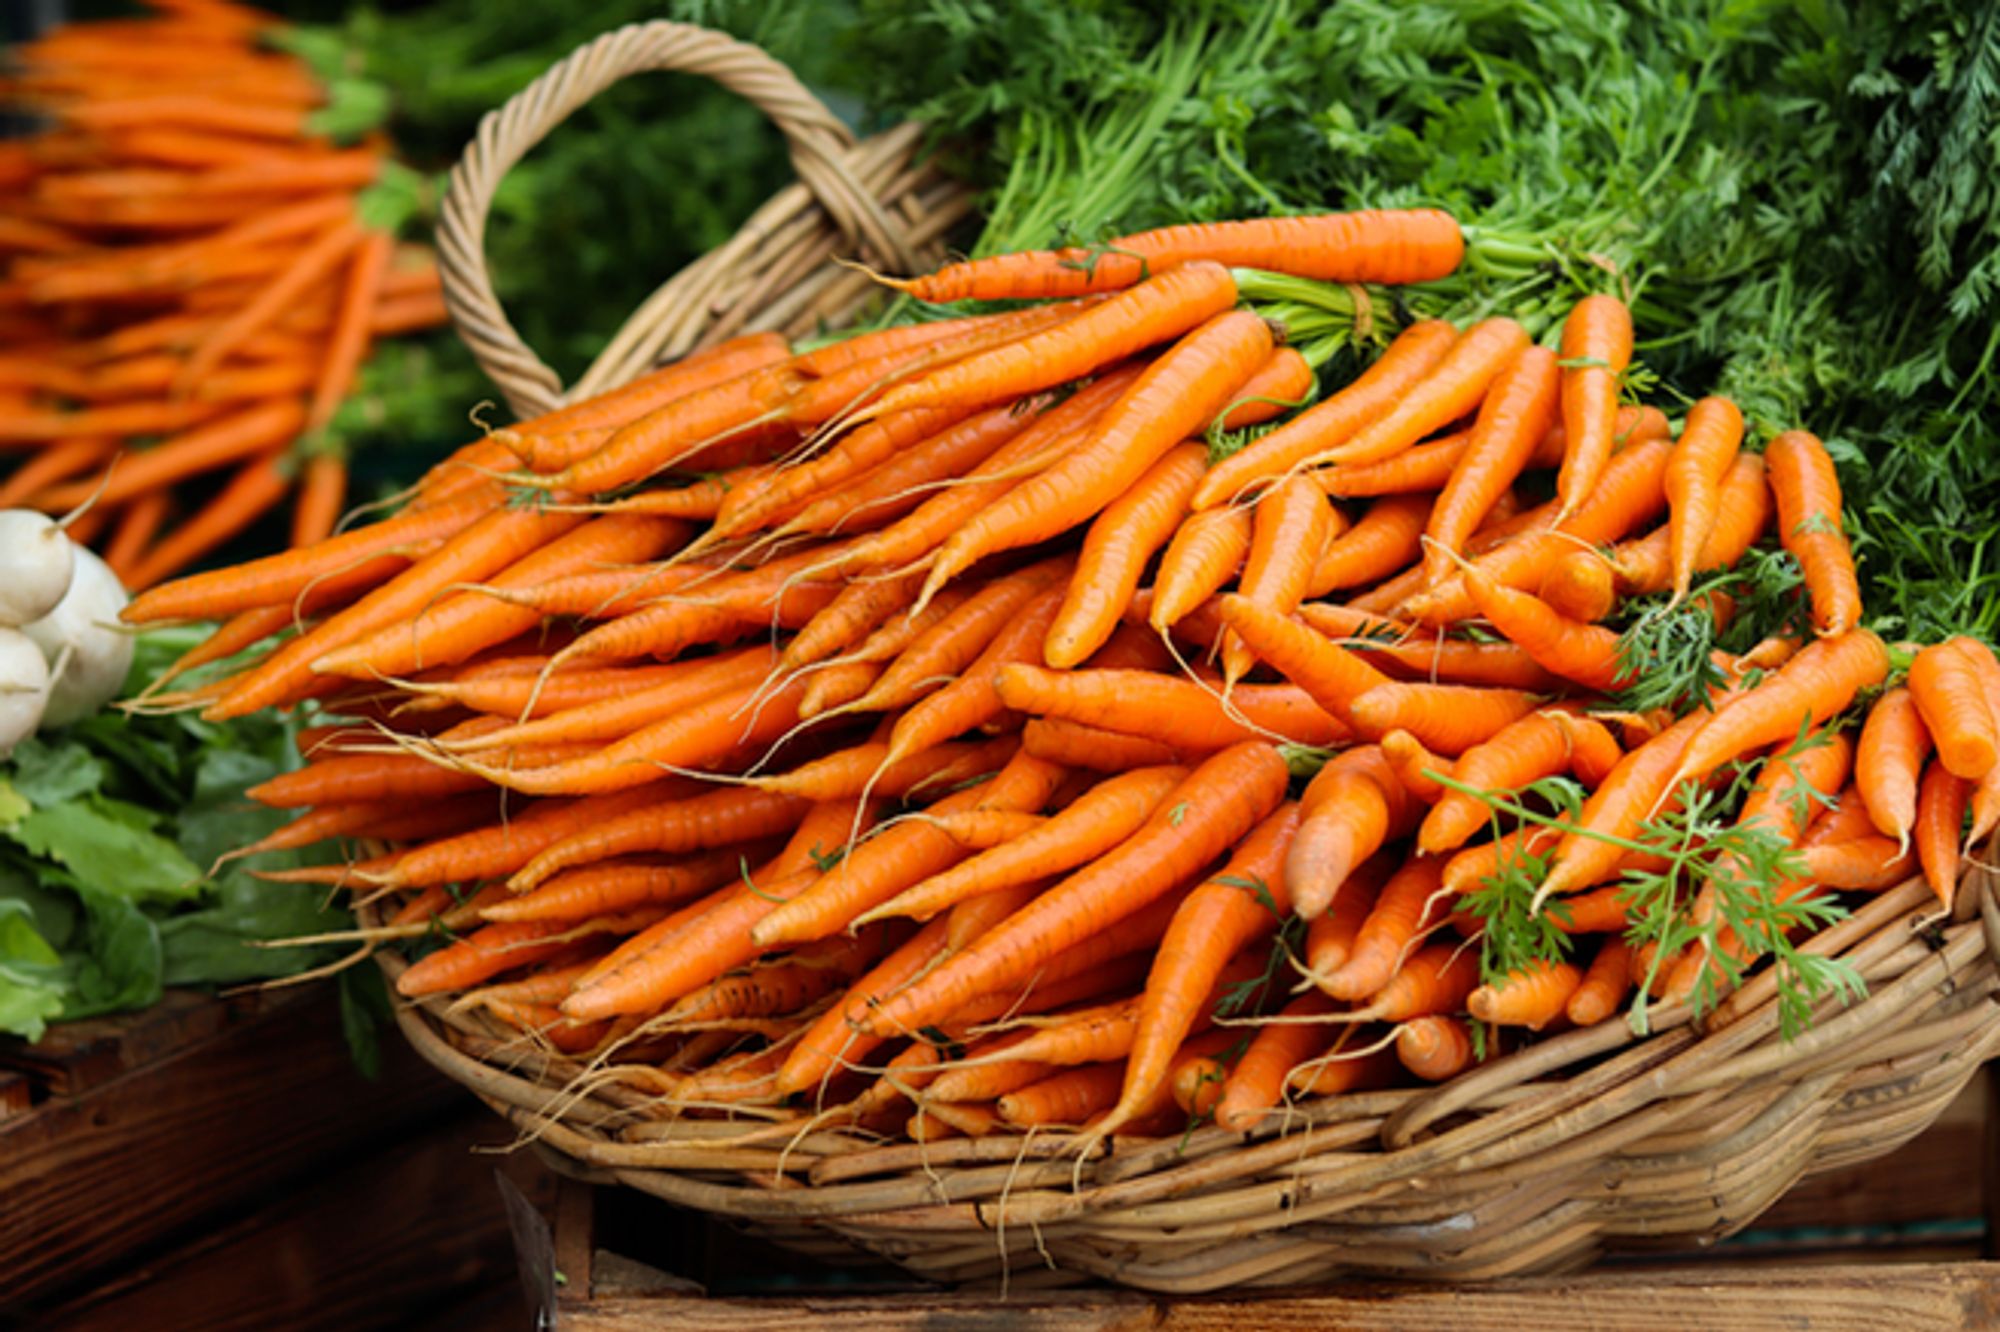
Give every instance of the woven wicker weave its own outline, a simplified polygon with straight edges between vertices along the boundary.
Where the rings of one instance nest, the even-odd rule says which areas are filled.
[[[1709,1242],[1743,1228],[1802,1177],[1886,1154],[1928,1126],[1986,1058],[2000,1052],[2000,901],[1992,873],[1975,867],[1960,885],[1971,918],[1945,923],[1920,879],[1878,896],[1811,946],[1853,962],[1870,987],[1866,1000],[1824,1008],[1802,1038],[1781,1041],[1772,980],[1759,977],[1698,1025],[1680,1008],[1655,1013],[1655,1034],[1638,1040],[1618,1021],[1548,1039],[1438,1087],[1302,1101],[1245,1135],[1209,1128],[1166,1142],[1124,1142],[1079,1162],[1076,1138],[1063,1134],[889,1145],[841,1132],[800,1132],[798,1124],[682,1120],[656,1097],[617,1083],[591,1082],[582,1067],[523,1045],[519,1035],[435,1000],[402,1009],[398,1021],[417,1051],[535,1139],[599,1177],[750,1225],[768,1237],[814,1253],[844,1241],[943,1282],[1091,1276],[1170,1294],[1301,1282],[1349,1273],[1459,1280],[1563,1271],[1586,1265],[1602,1252]]]
[[[853,258],[885,271],[915,273],[938,262],[943,235],[971,210],[969,191],[917,159],[921,128],[909,123],[857,144],[851,132],[781,64],[759,49],[703,28],[657,20],[615,30],[578,49],[484,120],[451,178],[437,237],[445,295],[458,331],[522,420],[627,382],[659,363],[743,332],[774,329],[795,337],[843,321],[880,290],[862,273],[834,261]],[[784,135],[799,181],[765,203],[727,243],[688,266],[646,300],[566,395],[554,372],[526,347],[499,306],[483,253],[483,226],[498,183],[526,152],[584,103],[629,74],[672,70],[710,77],[765,111]]]
[[[787,1123],[682,1119],[656,1097],[524,1044],[519,1035],[438,999],[402,1008],[398,1021],[416,1050],[581,1173],[744,1223],[767,1237],[822,1257],[866,1249],[943,1282],[1010,1280],[1017,1290],[1092,1277],[1172,1293],[1305,1282],[1347,1272],[1458,1280],[1573,1270],[1605,1252],[1711,1241],[1745,1226],[1803,1176],[1882,1155],[1923,1130],[2000,1044],[2000,885],[1977,863],[1961,883],[1959,919],[1944,922],[1920,879],[1874,898],[1810,945],[1854,963],[1870,992],[1851,1007],[1824,1005],[1807,1035],[1781,1041],[1773,978],[1762,975],[1697,1024],[1685,1009],[1659,1010],[1645,1039],[1618,1020],[1552,1037],[1437,1087],[1299,1102],[1247,1135],[1207,1128],[1168,1142],[1121,1141],[1079,1160],[1077,1137],[1049,1134],[895,1144]],[[480,255],[480,228],[498,176],[569,111],[626,72],[665,67],[707,73],[762,106],[787,133],[802,182],[773,199],[736,237],[656,292],[571,392],[578,397],[624,382],[658,360],[745,330],[829,323],[869,294],[860,277],[829,262],[839,252],[905,271],[932,261],[936,238],[968,208],[963,192],[910,161],[918,136],[910,125],[858,145],[791,75],[755,49],[682,24],[653,23],[622,29],[580,50],[488,119],[455,174],[439,245],[451,307],[469,344],[522,416],[560,403],[558,381],[518,339],[494,300]]]

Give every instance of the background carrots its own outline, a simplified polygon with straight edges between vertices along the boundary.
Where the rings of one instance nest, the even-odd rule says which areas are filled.
[[[5,431],[16,454],[13,501],[59,513],[110,487],[97,503],[131,518],[99,520],[125,583],[136,589],[165,579],[234,539],[293,497],[292,540],[304,546],[330,535],[346,504],[349,458],[335,417],[376,339],[445,324],[442,294],[429,252],[394,240],[413,198],[379,134],[347,148],[313,130],[314,108],[331,96],[302,60],[262,44],[277,20],[245,11],[254,20],[214,28],[198,50],[146,65],[141,96],[121,75],[120,55],[187,30],[184,14],[129,20],[116,41],[96,42],[97,24],[72,24],[17,48],[13,95],[48,124],[23,142],[26,171],[0,189],[0,223],[40,237],[38,245],[6,247],[8,304],[45,323],[0,335],[0,355],[30,394]],[[263,102],[279,86],[289,102]]]

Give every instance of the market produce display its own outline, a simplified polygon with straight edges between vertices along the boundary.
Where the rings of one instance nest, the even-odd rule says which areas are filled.
[[[45,127],[0,146],[0,238],[7,264],[0,346],[0,445],[20,459],[0,484],[0,501],[62,513],[91,502],[71,523],[72,536],[97,545],[126,586],[146,587],[209,555],[290,499],[292,540],[307,543],[328,535],[347,506],[348,462],[335,418],[375,340],[440,325],[446,320],[435,268],[425,247],[396,241],[420,188],[374,127],[386,108],[380,87],[326,76],[284,49],[287,33],[272,15],[209,1],[156,5],[152,16],[68,25],[14,48],[6,96]]]
[[[1809,942],[1862,894],[1923,874],[1948,913],[1964,853],[1993,829],[2000,662],[1976,639],[1890,644],[1868,628],[1831,458],[1803,428],[1758,440],[1723,396],[1667,414],[1628,402],[1637,321],[1615,290],[1552,312],[1412,319],[1319,396],[1312,371],[1421,298],[1481,245],[1445,213],[1417,209],[1246,221],[1123,236],[1086,250],[992,255],[900,286],[936,298],[1008,296],[1018,309],[893,325],[803,350],[753,334],[462,448],[423,477],[398,515],[289,552],[150,589],[126,608],[133,623],[229,615],[184,667],[261,645],[249,662],[157,698],[219,720],[311,703],[306,766],[252,790],[267,805],[308,811],[258,849],[342,836],[388,844],[368,858],[270,877],[345,886],[389,908],[375,942],[425,941],[398,986],[407,997],[446,994],[691,1116],[748,1113],[933,1138],[1052,1126],[1173,1135],[1196,1117],[1247,1128],[1290,1098],[1454,1074],[1526,1039],[1682,997],[1711,1010],[1756,967],[1774,974],[1788,1031],[1862,980]]]

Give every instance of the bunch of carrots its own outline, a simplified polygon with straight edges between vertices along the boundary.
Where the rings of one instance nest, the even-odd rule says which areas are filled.
[[[68,529],[79,541],[96,539],[127,586],[144,587],[182,570],[291,497],[294,545],[327,537],[346,506],[347,460],[329,426],[376,338],[441,325],[447,316],[429,251],[394,241],[393,166],[378,135],[343,148],[331,137],[346,114],[303,61],[272,48],[276,20],[225,0],[155,0],[153,17],[65,25],[14,49],[6,98],[46,122],[38,133],[0,145],[0,451],[9,457],[0,503],[61,512],[95,501]]]
[[[1800,430],[1750,452],[1737,408],[1706,397],[1679,422],[1619,400],[1634,348],[1629,310],[1611,295],[1584,298],[1542,345],[1512,318],[1410,323],[1362,373],[1323,396],[1307,359],[1240,298],[1249,265],[1318,284],[1425,283],[1454,269],[1464,244],[1451,217],[1421,210],[1221,223],[1123,237],[1098,251],[1004,254],[897,285],[924,301],[1015,300],[1014,309],[886,328],[806,350],[750,335],[463,447],[417,482],[397,515],[269,559],[188,577],[135,598],[133,622],[226,616],[149,700],[223,719],[268,707],[310,708],[304,765],[250,792],[300,816],[240,855],[346,837],[363,857],[272,877],[345,886],[385,914],[366,944],[416,943],[400,993],[440,997],[691,1114],[744,1114],[930,1137],[1066,1124],[1098,1135],[1178,1133],[1194,1115],[1247,1130],[1296,1097],[1452,1075],[1534,1033],[1605,1021],[1630,998],[1723,993],[1851,891],[1879,890],[1923,872],[1949,905],[1960,852],[2000,818],[2000,665],[1980,642],[1889,646],[1865,627],[1828,453]],[[1781,628],[1741,653],[1710,652],[1679,702],[1634,709],[1619,692],[1641,667],[1604,621],[1644,600],[1709,627],[1751,612],[1716,579],[1773,547],[1799,571]],[[1673,812],[1734,820],[1737,838],[1663,847],[1642,831]],[[1525,920],[1547,947],[1495,946]]]

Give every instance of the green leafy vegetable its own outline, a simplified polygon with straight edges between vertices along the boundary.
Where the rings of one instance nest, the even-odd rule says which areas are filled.
[[[101,715],[20,745],[0,771],[0,1031],[36,1039],[49,1021],[145,1008],[168,985],[229,984],[290,974],[328,960],[325,947],[267,948],[266,941],[344,929],[352,918],[292,886],[262,882],[236,862],[209,876],[202,867],[281,825],[286,815],[248,803],[242,791],[297,762],[288,723],[253,717],[221,727],[189,718]],[[173,630],[142,636],[130,680],[135,687],[195,640],[199,630]],[[299,852],[260,861],[273,867],[307,862]]]

